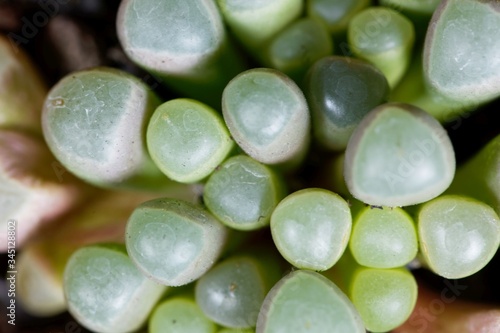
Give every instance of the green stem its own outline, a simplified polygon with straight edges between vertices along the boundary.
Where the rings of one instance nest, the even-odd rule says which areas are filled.
[[[356,56],[372,63],[380,69],[385,75],[391,87],[395,87],[406,71],[410,63],[415,39],[415,33],[413,25],[411,21],[397,11],[388,8],[380,7],[372,7],[357,14],[350,22],[348,32],[348,39],[351,49]]]
[[[500,214],[500,135],[492,140],[478,153],[463,165],[458,168],[454,179],[450,187],[447,192],[451,194],[461,194],[473,197],[491,206],[496,210],[497,214]]]
[[[268,66],[276,69],[286,74],[300,86],[307,71],[314,62],[333,53],[333,47],[331,39],[324,25],[314,19],[308,18],[304,18],[294,22],[288,26],[272,39],[265,50],[265,62]]]
[[[217,0],[219,6],[224,19],[234,34],[250,53],[257,59],[262,60],[264,48],[271,39],[280,31],[296,19],[301,14],[303,7],[303,0],[277,0],[273,1],[259,0],[250,1],[232,0]]]
[[[442,123],[448,123],[459,117],[467,117],[467,113],[471,112],[477,108],[477,105],[460,103],[446,98],[438,93],[430,87],[424,77],[424,73],[422,59],[422,50],[413,53],[413,59],[407,72],[398,85],[394,88],[389,97],[390,102],[400,102],[414,105],[422,109],[430,114]]]

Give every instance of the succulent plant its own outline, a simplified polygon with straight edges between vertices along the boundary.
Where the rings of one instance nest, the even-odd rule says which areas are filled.
[[[500,5],[495,0],[380,0],[375,7],[369,0],[275,0],[124,0],[120,2],[24,1],[15,7],[10,0],[0,3],[0,18],[16,15],[22,24],[15,28],[15,20],[0,21],[0,31],[18,29],[0,36],[0,223],[0,251],[5,252],[9,293],[14,287],[20,302],[7,293],[8,324],[23,326],[23,311],[37,317],[52,317],[66,310],[82,328],[97,332],[205,332],[209,333],[396,332],[498,332],[498,305],[470,304],[458,298],[499,275],[487,272],[500,247],[500,139],[496,120],[485,119],[464,146],[456,135],[472,123],[476,109],[498,107],[490,102],[500,97]],[[83,59],[91,56],[99,66],[67,73],[67,51],[51,58],[53,33],[37,35],[54,16],[63,13],[68,35],[91,40],[78,40]],[[437,297],[426,289],[425,276],[437,277],[446,286]],[[43,79],[20,48],[25,48],[44,74]],[[421,317],[429,307],[434,317]],[[83,29],[73,34],[68,27]],[[52,87],[47,93],[44,81]]]

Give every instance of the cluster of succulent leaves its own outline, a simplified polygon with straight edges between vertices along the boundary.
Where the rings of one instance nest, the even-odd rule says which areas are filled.
[[[380,1],[385,7],[370,6],[370,1],[285,0],[273,1],[209,0],[123,0],[117,18],[118,35],[125,51],[132,60],[165,82],[182,97],[163,102],[140,79],[114,68],[96,68],[70,74],[50,90],[42,108],[42,129],[45,142],[62,166],[83,181],[97,187],[125,191],[149,191],[149,197],[135,204],[124,231],[124,243],[96,244],[65,250],[64,289],[66,307],[81,324],[96,332],[128,332],[138,330],[149,317],[149,332],[163,332],[174,326],[184,332],[230,332],[234,329],[262,332],[386,332],[400,325],[410,316],[417,298],[417,282],[406,266],[415,259],[443,278],[460,278],[476,273],[488,263],[500,246],[500,135],[473,159],[456,170],[454,149],[441,123],[500,96],[500,62],[494,60],[500,49],[495,33],[500,27],[500,8],[495,1],[463,0],[426,1]],[[313,155],[321,155],[316,172],[325,185],[309,188],[303,167]],[[31,185],[2,165],[1,170],[12,184],[11,191],[23,195]],[[258,240],[259,232],[269,233],[273,246]],[[8,147],[0,146],[0,156],[11,153]],[[263,68],[248,68],[247,59]],[[190,197],[191,190],[198,189],[200,197]],[[2,129],[0,136],[16,136]]]

